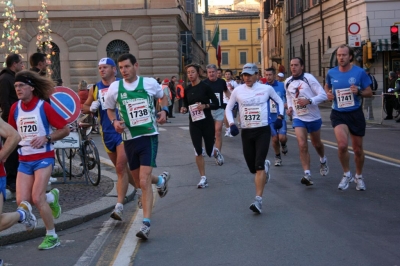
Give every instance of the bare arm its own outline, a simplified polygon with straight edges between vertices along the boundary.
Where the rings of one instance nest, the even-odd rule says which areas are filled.
[[[89,91],[87,100],[85,102],[82,107],[82,112],[86,114],[90,113],[90,107],[92,103],[94,100],[93,94],[93,90],[94,86],[92,86]]]
[[[5,162],[8,157],[11,153],[17,146],[21,138],[17,131],[10,125],[0,118],[0,135],[1,137],[6,138],[6,140],[1,150],[0,151],[0,160],[1,162]]]

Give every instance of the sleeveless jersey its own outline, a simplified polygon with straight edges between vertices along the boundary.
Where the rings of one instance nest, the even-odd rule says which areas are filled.
[[[143,83],[143,77],[139,77],[138,86],[132,91],[126,90],[123,85],[123,80],[120,80],[118,90],[117,103],[120,114],[126,126],[124,133],[122,134],[123,140],[133,139],[141,136],[158,135],[157,125],[155,116],[154,97],[149,95],[145,89]]]
[[[53,131],[49,123],[44,110],[44,100],[39,100],[36,106],[33,110],[29,111],[24,111],[21,106],[21,100],[19,100],[15,111],[16,123],[18,132],[21,136],[21,140],[19,143],[20,148],[18,149],[18,153],[23,156],[37,154],[51,151],[55,150],[52,143],[47,143],[43,146],[36,149],[30,146],[30,141],[37,136],[45,136],[52,133]]]
[[[98,110],[98,114],[100,127],[102,134],[112,133],[116,133],[114,126],[111,123],[108,117],[107,113],[107,109],[104,108],[104,103],[107,96],[108,88],[108,86],[105,86],[101,80],[100,82],[96,83],[93,93],[94,99],[96,102],[97,100],[100,102],[100,106]],[[118,109],[117,111],[116,109],[116,116],[118,120],[119,118]]]

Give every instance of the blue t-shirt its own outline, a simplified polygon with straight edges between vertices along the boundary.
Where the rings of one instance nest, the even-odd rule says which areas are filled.
[[[109,86],[104,85],[102,81],[100,81],[96,83],[97,91],[97,95],[95,95],[94,100],[99,100],[101,104],[98,110],[99,116],[99,124],[101,128],[101,132],[104,134],[109,133],[116,133],[114,126],[113,126],[108,117],[107,113],[107,109],[103,109],[106,93],[107,95],[108,88]],[[116,116],[119,120],[119,116],[117,108],[116,110]],[[115,80],[119,80],[118,78]]]
[[[276,118],[277,119],[279,107],[277,103],[271,99],[270,99],[268,103],[269,123],[275,122]],[[286,97],[286,92],[284,87],[284,83],[280,82],[279,82],[275,80],[273,84],[268,84],[268,83],[265,85],[269,85],[273,87],[275,91],[285,104],[287,102]],[[276,112],[270,112],[273,111],[276,110]],[[273,110],[271,110],[271,106]],[[275,104],[275,108],[274,106]]]
[[[332,105],[332,109],[342,112],[348,112],[356,110],[360,108],[362,104],[362,97],[356,95],[343,89],[347,89],[353,84],[363,90],[371,85],[371,80],[363,69],[357,66],[353,65],[349,71],[345,72],[341,72],[338,67],[329,70],[326,77],[326,83],[331,90],[334,96],[335,96]],[[348,106],[350,102],[354,101],[354,105]],[[342,105],[343,107],[339,107]]]

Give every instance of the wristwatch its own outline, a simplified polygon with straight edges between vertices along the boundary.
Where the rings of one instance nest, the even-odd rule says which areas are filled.
[[[308,99],[310,106],[312,103],[312,99],[310,98]]]
[[[47,142],[50,143],[52,138],[51,137],[50,135],[46,135]]]

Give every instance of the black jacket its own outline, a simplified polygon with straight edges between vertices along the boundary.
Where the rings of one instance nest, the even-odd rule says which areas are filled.
[[[4,121],[8,122],[8,118],[11,106],[16,102],[18,101],[18,98],[14,87],[15,79],[15,72],[14,72],[7,68],[4,68],[0,73],[0,106],[2,110],[2,114],[1,117]]]

